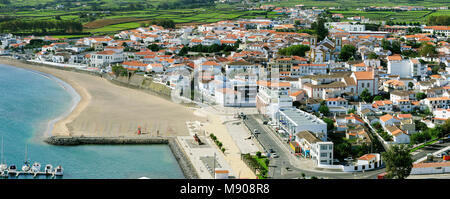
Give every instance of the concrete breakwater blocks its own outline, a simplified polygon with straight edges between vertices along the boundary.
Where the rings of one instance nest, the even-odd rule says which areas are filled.
[[[111,145],[122,144],[168,144],[169,142],[168,138],[162,137],[92,137],[72,136],[52,136],[45,139],[44,141],[49,144],[54,145],[62,145],[71,146],[76,145],[99,144]]]

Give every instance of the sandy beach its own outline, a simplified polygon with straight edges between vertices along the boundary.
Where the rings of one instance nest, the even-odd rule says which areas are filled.
[[[50,135],[73,136],[129,136],[136,135],[138,126],[140,126],[143,134],[155,135],[158,130],[160,136],[170,136],[189,135],[187,130],[186,121],[205,121],[206,118],[193,115],[194,109],[167,100],[138,90],[123,87],[115,85],[103,78],[87,74],[56,69],[19,62],[8,58],[0,58],[0,64],[4,64],[37,71],[50,74],[62,80],[72,86],[81,97],[81,99],[78,104],[68,116],[56,122]]]

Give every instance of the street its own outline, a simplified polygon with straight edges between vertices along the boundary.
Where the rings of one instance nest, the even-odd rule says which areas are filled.
[[[353,173],[314,170],[310,168],[306,169],[305,161],[301,161],[291,153],[286,142],[282,142],[279,137],[272,132],[268,127],[262,124],[262,117],[259,115],[247,115],[247,119],[243,121],[252,133],[255,128],[261,133],[256,136],[257,139],[266,151],[272,148],[279,157],[277,158],[270,158],[269,169],[268,174],[269,178],[280,179],[291,179],[302,178],[302,172],[308,177],[314,176],[319,178],[334,179],[352,179],[356,178],[367,179],[375,179],[377,175],[384,172],[384,169],[380,169],[372,171]],[[289,170],[286,169],[287,166]]]

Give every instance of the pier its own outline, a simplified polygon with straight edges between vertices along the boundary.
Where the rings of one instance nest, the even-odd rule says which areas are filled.
[[[23,175],[32,175],[33,177],[37,177],[39,175],[51,176],[52,178],[56,176],[56,172],[35,172],[27,171],[29,172],[23,171],[18,171],[13,174],[5,175],[2,174],[0,177],[7,178],[10,176],[20,177],[18,176]]]
[[[133,144],[169,144],[169,137],[141,136],[130,136],[124,137],[126,136],[114,137],[94,137],[72,136],[52,136],[44,140],[47,143],[53,145],[63,145],[67,146],[82,145],[94,144],[96,145],[100,144],[107,145]]]

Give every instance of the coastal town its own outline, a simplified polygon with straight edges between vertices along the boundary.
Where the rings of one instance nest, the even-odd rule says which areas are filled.
[[[345,17],[341,14],[331,14],[322,8],[306,8],[302,5],[287,7],[265,5],[254,9],[270,9],[287,17],[272,19],[241,19],[172,28],[151,24],[109,35],[65,39],[48,36],[19,36],[11,34],[0,35],[0,55],[14,61],[56,69],[80,72],[107,79],[118,85],[143,90],[194,110],[192,118],[181,113],[170,115],[163,111],[146,113],[166,117],[185,116],[183,121],[170,121],[163,124],[147,120],[144,114],[130,126],[124,122],[118,127],[100,129],[96,126],[91,129],[55,128],[60,131],[51,135],[81,136],[85,139],[102,137],[91,132],[107,132],[101,135],[134,138],[167,136],[180,148],[176,151],[183,158],[192,178],[210,179],[243,178],[349,179],[382,179],[388,172],[383,154],[391,150],[408,150],[413,160],[410,178],[430,175],[448,179],[450,164],[450,26],[415,24],[388,24],[359,16]],[[425,9],[422,7],[401,7],[401,9]],[[137,105],[131,110],[147,108]],[[89,94],[79,94],[84,98],[90,98]],[[141,99],[147,97],[142,94],[135,94]],[[97,117],[114,117],[100,114]],[[85,124],[89,120],[77,122]],[[108,130],[117,134],[107,134]]]

